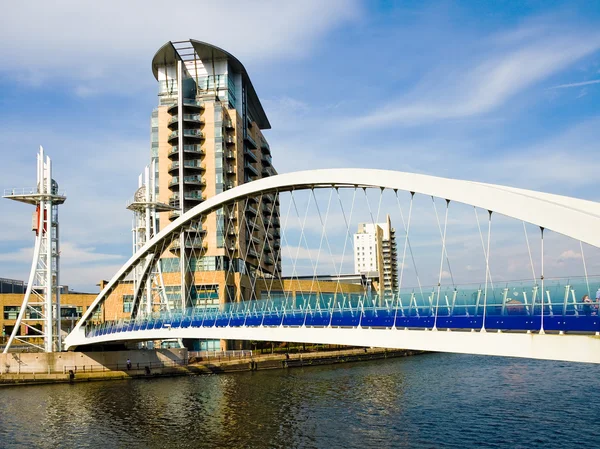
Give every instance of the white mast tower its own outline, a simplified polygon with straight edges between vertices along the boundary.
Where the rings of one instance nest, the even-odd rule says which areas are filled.
[[[143,173],[139,175],[138,187],[133,200],[126,208],[134,212],[132,232],[133,254],[143,247],[158,231],[158,213],[177,209],[158,201],[156,197],[156,162],[152,161],[151,165],[146,167]],[[144,269],[141,265],[133,271],[134,291],[134,302],[132,310],[132,317],[139,317],[151,314],[156,307],[159,311],[170,310],[166,296],[161,268],[159,259],[154,266],[150,268],[150,275],[146,277],[145,285],[141,285],[144,281]]]
[[[36,206],[32,223],[36,235],[32,265],[24,299],[4,353],[7,353],[15,340],[46,352],[61,351],[61,323],[59,277],[59,238],[58,205],[63,204],[67,197],[58,192],[58,184],[52,178],[52,169],[50,157],[44,155],[44,151],[41,145],[37,158],[37,186],[33,189],[14,189],[3,192],[5,198]],[[25,326],[27,335],[20,335],[21,324]],[[43,347],[37,342],[43,338]],[[39,321],[44,322],[40,327]]]

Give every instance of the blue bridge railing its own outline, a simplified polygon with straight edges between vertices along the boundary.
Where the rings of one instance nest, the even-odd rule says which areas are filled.
[[[282,294],[265,299],[222,304],[218,306],[203,305],[173,312],[154,313],[131,320],[110,321],[99,324],[88,324],[85,329],[88,338],[109,334],[166,328],[239,327],[280,326],[402,328],[419,329],[441,328],[462,330],[477,329],[512,331],[557,331],[591,333],[600,332],[600,312],[595,292],[600,288],[600,279],[584,279],[557,279],[546,281],[543,296],[541,285],[533,282],[514,282],[487,288],[480,286],[451,286],[408,289],[387,297],[365,294],[338,294],[316,293],[304,294],[297,292],[295,296]],[[590,295],[591,301],[583,300],[583,295]]]

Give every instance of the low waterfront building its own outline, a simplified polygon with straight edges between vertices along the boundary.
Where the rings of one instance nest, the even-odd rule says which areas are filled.
[[[63,333],[68,333],[74,326],[76,322],[88,308],[96,297],[97,293],[63,293],[61,296],[61,325]],[[2,312],[0,315],[0,344],[5,344],[14,328],[15,324],[23,303],[24,295],[24,288],[22,292],[10,293],[0,293],[0,309]],[[36,311],[34,305],[25,312],[25,322],[22,322],[18,335],[31,335],[36,334],[36,330],[43,330],[44,322]],[[105,317],[103,307],[93,315],[93,320],[97,322],[104,321]],[[41,338],[39,343],[43,344]]]

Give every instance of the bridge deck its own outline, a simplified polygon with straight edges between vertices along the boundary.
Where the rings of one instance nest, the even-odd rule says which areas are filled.
[[[223,312],[199,312],[189,311],[188,313],[154,317],[129,322],[123,321],[105,323],[101,325],[86,327],[85,336],[89,337],[135,331],[168,328],[256,327],[265,326],[306,327],[335,327],[354,328],[358,327],[377,328],[441,329],[462,330],[481,329],[517,332],[538,331],[543,328],[544,331],[571,332],[594,334],[600,331],[600,315],[544,315],[542,324],[542,315],[488,315],[484,316],[450,315],[402,316],[397,310],[386,308],[372,308],[357,311],[349,310],[332,311],[326,310],[309,312],[299,309],[273,311]]]

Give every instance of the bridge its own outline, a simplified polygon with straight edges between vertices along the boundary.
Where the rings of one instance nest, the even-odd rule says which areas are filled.
[[[150,239],[110,280],[64,342],[66,349],[95,344],[189,338],[200,339],[256,340],[353,345],[600,363],[600,321],[595,295],[600,279],[588,274],[588,264],[600,247],[600,204],[570,197],[484,183],[381,170],[335,169],[291,173],[266,178],[230,189],[197,205]],[[178,307],[170,300],[157,309],[146,302],[151,276],[160,259],[173,248],[190,247],[190,260],[199,260],[205,251],[205,232],[199,224],[214,215],[224,217],[218,231],[226,248],[231,229],[263,230],[261,239],[250,238],[240,260],[254,260],[254,266],[271,265],[272,271],[251,271],[230,264],[222,267],[227,276],[248,275],[251,297],[216,303],[206,297],[199,302],[193,289],[182,288]],[[343,277],[352,261],[363,260],[353,234],[357,220],[375,225],[392,214],[399,225],[399,252],[390,259],[398,267],[392,280],[384,279],[383,264],[370,282],[365,272],[359,286],[348,287]],[[142,280],[134,287],[131,317],[94,323],[93,315],[136,269]],[[285,278],[296,287],[293,293],[282,288],[285,269],[291,274]],[[510,274],[528,272],[528,279],[509,280]],[[577,269],[582,272],[566,276],[565,271]],[[512,248],[520,240],[523,251]],[[380,248],[373,257],[383,260]],[[468,279],[469,274],[480,278],[475,281]],[[183,280],[188,268],[181,268]]]

